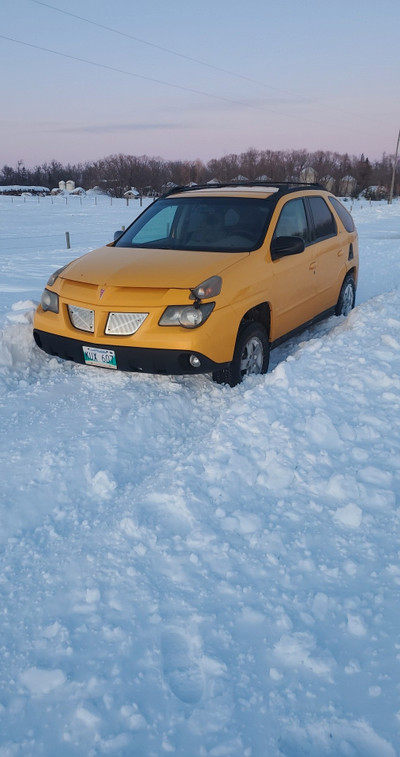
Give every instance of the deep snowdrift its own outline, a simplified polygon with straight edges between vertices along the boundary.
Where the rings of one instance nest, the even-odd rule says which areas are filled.
[[[358,305],[348,318],[332,318],[273,352],[271,372],[232,389],[213,384],[208,377],[172,378],[115,373],[53,360],[35,347],[30,333],[33,308],[49,273],[65,261],[112,237],[112,232],[139,212],[137,205],[51,202],[1,199],[0,380],[1,443],[0,567],[1,621],[0,757],[99,755],[274,757],[395,757],[400,751],[399,723],[400,451],[400,205],[357,203],[352,210],[359,228],[361,263]],[[73,250],[62,249],[65,229],[79,240]]]

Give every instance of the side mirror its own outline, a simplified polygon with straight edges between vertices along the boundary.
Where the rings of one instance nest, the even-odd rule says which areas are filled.
[[[282,257],[302,253],[305,248],[304,240],[299,237],[295,237],[281,236],[282,237],[277,237],[272,240],[270,249],[272,260]]]
[[[115,241],[123,234],[123,230],[119,230],[115,232],[114,233],[114,241]]]

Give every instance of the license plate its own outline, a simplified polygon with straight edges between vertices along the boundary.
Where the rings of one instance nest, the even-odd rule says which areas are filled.
[[[88,346],[83,346],[84,359],[86,364],[114,369],[117,369],[116,357],[114,350]]]

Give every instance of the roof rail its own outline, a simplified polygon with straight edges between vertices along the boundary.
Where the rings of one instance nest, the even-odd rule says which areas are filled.
[[[294,191],[299,188],[306,189],[318,189],[322,190],[326,189],[319,183],[311,183],[291,181],[278,181],[276,182],[272,181],[246,181],[224,182],[214,182],[210,184],[184,185],[180,185],[170,189],[161,196],[166,197],[171,194],[181,193],[195,191],[202,189],[225,188],[242,186],[247,188],[254,187],[277,188],[283,192]]]

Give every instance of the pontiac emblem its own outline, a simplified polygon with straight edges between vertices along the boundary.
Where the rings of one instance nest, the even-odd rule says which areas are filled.
[[[105,288],[100,288],[99,297],[100,300],[103,296],[105,292]]]

